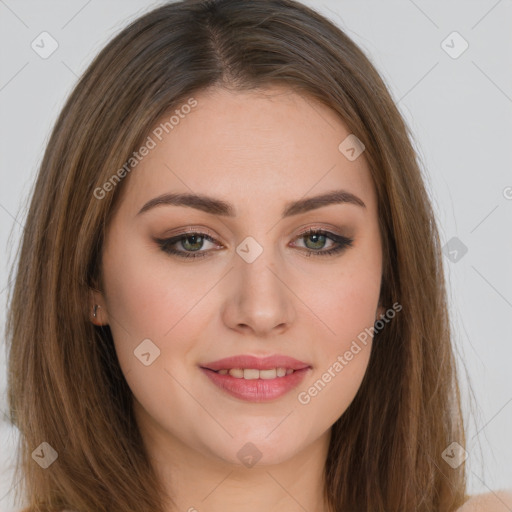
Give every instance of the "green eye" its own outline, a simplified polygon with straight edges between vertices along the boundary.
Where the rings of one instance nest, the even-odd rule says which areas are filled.
[[[218,245],[216,240],[206,233],[196,232],[189,232],[167,239],[154,239],[160,246],[162,250],[168,254],[182,258],[201,258],[207,256],[212,250],[202,251],[205,241]],[[312,243],[307,243],[305,248],[308,256],[315,255],[332,255],[340,252],[352,245],[353,239],[349,238],[326,231],[312,229],[298,236],[297,239],[310,240]],[[335,244],[332,248],[325,250],[321,250],[329,239]],[[175,248],[179,243],[181,246],[182,250]]]
[[[342,251],[353,244],[353,239],[349,238],[326,231],[313,229],[301,234],[297,239],[310,240],[312,244],[305,243],[308,255],[308,256],[315,255],[331,255]],[[332,248],[325,250],[314,250],[317,249],[322,249],[328,240],[330,240],[335,243]]]

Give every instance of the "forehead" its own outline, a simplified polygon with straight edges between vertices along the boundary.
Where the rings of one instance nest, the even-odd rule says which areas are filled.
[[[225,198],[242,210],[250,201],[274,200],[283,202],[341,187],[360,196],[370,208],[374,198],[373,183],[363,154],[352,162],[340,151],[339,146],[351,133],[335,112],[311,98],[281,87],[273,87],[255,91],[241,92],[216,88],[202,91],[185,100],[162,118],[149,133],[152,148],[129,174],[123,195],[127,204],[132,210],[154,196],[167,192],[187,192]]]

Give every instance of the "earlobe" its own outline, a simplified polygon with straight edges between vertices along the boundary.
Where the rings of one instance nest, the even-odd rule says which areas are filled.
[[[99,326],[107,325],[108,323],[107,311],[100,293],[97,291],[93,291],[90,304],[89,315],[91,321],[94,325]]]
[[[90,313],[91,321],[94,325],[99,326],[107,325],[109,323],[104,319],[105,315],[103,309],[100,304],[94,304],[92,308]]]

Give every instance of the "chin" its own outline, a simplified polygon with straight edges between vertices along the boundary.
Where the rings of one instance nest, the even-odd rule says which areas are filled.
[[[277,465],[283,463],[297,455],[307,444],[306,433],[302,433],[283,429],[280,435],[275,431],[269,434],[272,430],[264,429],[255,431],[248,427],[246,435],[237,435],[232,439],[225,439],[221,442],[211,446],[212,437],[206,441],[210,444],[205,447],[211,454],[229,464],[250,468],[255,465],[259,467]]]

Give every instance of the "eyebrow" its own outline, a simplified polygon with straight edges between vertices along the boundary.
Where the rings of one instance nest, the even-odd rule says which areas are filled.
[[[166,193],[150,200],[141,208],[137,215],[139,215],[156,207],[165,205],[182,206],[194,208],[210,214],[231,217],[235,217],[236,213],[233,205],[222,200],[208,196],[189,193]],[[282,212],[282,217],[285,218],[303,213],[333,204],[350,204],[365,208],[365,203],[357,196],[345,190],[335,190],[312,197],[305,198],[290,202],[288,202]]]

